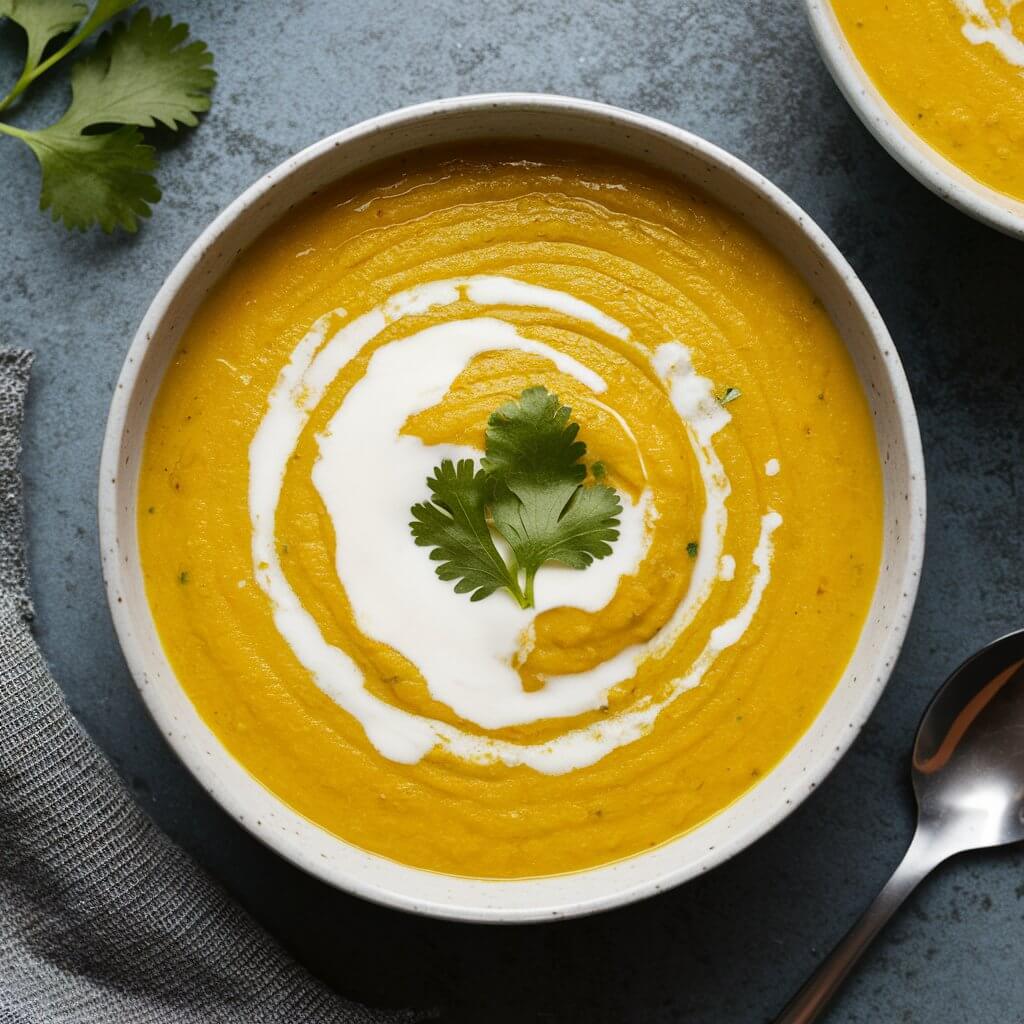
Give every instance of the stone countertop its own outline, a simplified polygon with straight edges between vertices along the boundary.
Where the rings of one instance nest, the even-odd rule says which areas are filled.
[[[68,235],[37,211],[38,174],[30,152],[14,140],[0,139],[5,230],[0,235],[0,342],[30,345],[37,353],[24,460],[38,636],[75,710],[150,813],[302,960],[348,995],[380,1006],[442,1006],[445,1021],[745,1024],[768,1021],[884,882],[911,836],[908,751],[920,712],[947,672],[981,643],[1024,624],[1024,401],[1024,246],[965,218],[918,185],[883,152],[844,103],[815,53],[800,3],[523,0],[503,5],[442,2],[310,0],[288,4],[154,0],[153,7],[188,20],[216,54],[220,81],[212,110],[199,131],[161,140],[163,202],[138,236]],[[928,552],[918,605],[901,661],[869,725],[828,781],[776,831],[710,875],[639,905],[570,923],[504,928],[438,923],[385,910],[333,891],[285,863],[236,826],[195,784],[162,741],[135,693],[112,631],[100,577],[95,510],[97,465],[108,400],[132,334],[162,279],[202,227],[244,187],[297,149],[363,118],[427,98],[506,89],[557,92],[619,104],[688,128],[747,160],[795,198],[838,243],[880,307],[905,363],[920,415],[929,480]],[[1019,1024],[1024,1014],[1024,852],[1018,849],[959,858],[928,880],[868,956],[827,1019],[836,1023]],[[60,74],[27,103],[22,124],[40,123],[65,100],[67,84]],[[14,79],[21,50],[17,29],[0,26],[0,83]]]

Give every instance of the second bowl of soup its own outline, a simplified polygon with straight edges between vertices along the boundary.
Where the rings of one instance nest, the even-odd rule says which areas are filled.
[[[967,213],[1011,235],[1024,236],[1024,5],[1015,0],[806,0],[818,47],[838,85],[862,120],[892,155],[929,188]]]

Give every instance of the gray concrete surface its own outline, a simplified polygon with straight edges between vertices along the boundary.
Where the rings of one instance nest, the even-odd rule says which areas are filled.
[[[849,111],[817,58],[797,0],[488,3],[324,0],[153,1],[156,8],[188,19],[215,52],[221,77],[213,110],[198,131],[162,143],[163,203],[137,237],[68,236],[37,212],[37,169],[21,144],[0,137],[0,342],[30,345],[38,352],[25,458],[33,584],[40,640],[76,711],[148,810],[300,958],[345,993],[377,1005],[440,1006],[449,1021],[748,1024],[769,1018],[883,882],[911,834],[907,752],[920,711],[945,674],[978,644],[1024,623],[1024,401],[1024,248],[943,205],[892,163]],[[844,250],[879,305],[905,361],[920,413],[930,482],[929,549],[919,603],[901,663],[867,729],[824,787],[770,836],[708,877],[638,906],[567,924],[501,929],[433,923],[371,906],[330,890],[287,865],[239,829],[198,789],[158,736],[134,691],[111,630],[100,578],[95,523],[96,469],[108,399],[133,331],[166,272],[214,214],[262,172],[311,141],[367,116],[427,98],[510,88],[574,94],[630,107],[694,130],[755,165],[801,203]],[[1013,850],[961,858],[929,881],[867,959],[828,1019],[833,1023],[1019,1024],[1024,1018],[1024,854]],[[41,121],[65,100],[66,81],[40,89],[20,116],[27,125]],[[20,39],[10,25],[0,28],[0,84],[14,78]]]

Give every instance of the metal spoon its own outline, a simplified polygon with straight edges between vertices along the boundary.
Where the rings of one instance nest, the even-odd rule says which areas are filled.
[[[873,939],[924,877],[950,856],[968,850],[998,846],[1024,839],[1024,633],[1023,629],[992,642],[957,668],[932,700],[919,725],[913,751],[912,776],[918,807],[918,821],[914,838],[902,862],[870,907],[781,1013],[774,1024],[806,1024],[817,1019]]]

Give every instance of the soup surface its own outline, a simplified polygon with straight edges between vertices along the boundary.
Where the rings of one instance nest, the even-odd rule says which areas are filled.
[[[635,854],[693,828],[757,784],[808,727],[844,671],[872,599],[880,558],[883,491],[870,413],[852,362],[824,309],[793,270],[739,219],[689,187],[597,152],[511,146],[435,152],[339,184],[294,210],[241,255],[198,310],[164,379],[152,411],[139,484],[139,537],[149,602],[168,658],[199,713],[235,757],[279,798],[348,842],[408,864],[471,877],[517,877],[578,870]],[[523,609],[506,589],[474,602],[435,574],[436,564],[410,534],[410,507],[429,498],[426,479],[442,458],[480,458],[490,413],[537,385],[558,396],[579,426],[589,476],[616,490],[623,511],[611,553],[582,570],[548,563],[535,574],[535,607]]]
[[[978,181],[1002,193],[1024,200],[1024,3],[1019,0],[832,0],[835,12],[854,53],[888,103],[911,128],[943,156]]]

